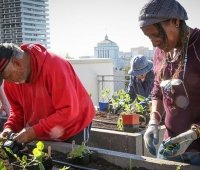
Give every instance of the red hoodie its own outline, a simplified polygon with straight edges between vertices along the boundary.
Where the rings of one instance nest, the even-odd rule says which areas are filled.
[[[31,55],[31,75],[29,79],[26,83],[20,84],[11,83],[4,81],[4,88],[11,106],[11,113],[4,127],[10,127],[14,132],[18,132],[25,127],[33,127],[33,128],[38,139],[45,140],[65,140],[77,134],[91,123],[95,113],[93,104],[89,95],[80,81],[71,65],[68,61],[48,51],[42,46],[38,44],[25,44],[20,47]]]

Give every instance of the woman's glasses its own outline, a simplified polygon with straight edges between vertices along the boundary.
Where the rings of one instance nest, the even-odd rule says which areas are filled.
[[[169,92],[173,94],[175,93],[175,91],[173,87],[182,85],[183,86],[186,97],[181,95],[176,97],[175,102],[175,103],[178,107],[183,108],[185,109],[189,104],[189,97],[183,81],[180,79],[174,79],[170,80],[165,80],[161,81],[160,86],[161,87],[163,88],[164,92],[168,92],[169,94]]]

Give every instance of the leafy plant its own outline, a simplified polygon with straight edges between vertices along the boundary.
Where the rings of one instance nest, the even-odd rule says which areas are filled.
[[[176,170],[181,170],[181,165],[178,165],[176,168]]]
[[[27,155],[24,155],[20,158],[17,154],[14,154],[12,150],[9,148],[5,148],[7,151],[8,152],[16,158],[17,162],[19,162],[19,165],[25,170],[26,168],[26,167],[34,165],[39,165],[39,170],[45,170],[45,169],[42,163],[43,159],[43,158],[47,156],[47,155],[48,154],[43,151],[44,147],[44,143],[40,141],[36,143],[36,147],[32,150],[33,156],[30,156],[28,159]]]
[[[48,155],[48,154],[44,152],[44,143],[42,141],[38,141],[36,144],[36,146],[33,150],[32,152],[34,157],[39,161],[40,161],[41,163],[44,158],[45,157],[49,156]]]
[[[124,129],[123,125],[123,121],[121,115],[118,117],[117,124],[117,128],[122,131]]]
[[[132,101],[129,94],[127,93],[122,89],[121,89],[117,91],[113,94],[112,99],[112,104],[113,108],[117,109],[119,113],[126,111],[124,112],[130,112],[131,110],[131,103]]]
[[[67,167],[65,166],[60,169],[58,170],[66,170],[70,168],[71,167]]]
[[[68,158],[72,159],[77,158],[81,158],[85,156],[86,154],[90,154],[92,152],[85,146],[85,142],[81,143],[83,144],[76,147],[74,147],[75,143],[73,141],[72,146],[72,151],[68,153]]]
[[[0,170],[7,170],[7,169],[4,164],[3,160],[0,159]]]
[[[100,101],[105,102],[109,102],[110,100],[110,96],[111,90],[109,88],[105,88],[101,91],[100,96]]]
[[[140,95],[137,95],[136,99],[132,102],[132,101],[129,94],[127,93],[122,89],[118,90],[120,91],[115,92],[113,96],[112,97],[112,104],[114,108],[116,108],[120,115],[117,121],[117,126],[119,130],[123,130],[123,127],[122,114],[134,114],[136,113],[142,115],[142,116],[146,123],[146,117],[149,116],[150,110],[150,105],[148,100],[144,97]]]
[[[149,114],[151,109],[150,106],[149,100],[144,97],[145,96],[138,95],[137,96],[132,105],[132,111],[135,112],[136,112],[144,116],[147,114]]]
[[[180,147],[181,144],[188,141],[192,140],[193,139],[189,139],[182,141],[178,143],[174,143],[166,146],[164,146],[164,150],[163,150],[162,154],[163,156],[165,152],[170,152],[176,148]]]
[[[0,145],[0,158],[6,160],[4,159],[8,159],[8,155],[7,154],[3,148],[3,142],[1,140]]]

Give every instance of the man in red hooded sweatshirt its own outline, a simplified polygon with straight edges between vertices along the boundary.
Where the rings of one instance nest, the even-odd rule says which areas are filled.
[[[45,49],[42,45],[36,44],[24,44],[19,47],[11,43],[0,44],[0,75],[4,80],[4,89],[11,106],[10,115],[4,126],[4,130],[0,135],[1,138],[6,136],[13,132],[17,134],[14,140],[20,143],[27,143],[36,140],[50,140],[71,142],[73,140],[79,144],[84,140],[88,140],[91,123],[95,113],[93,104],[89,95],[83,86],[71,65],[68,61]]]

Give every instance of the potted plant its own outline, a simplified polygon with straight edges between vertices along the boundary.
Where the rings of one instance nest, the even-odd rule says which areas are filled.
[[[143,101],[145,101],[145,99],[143,96],[137,95],[137,98],[132,102],[130,95],[123,90],[122,89],[113,94],[112,103],[113,107],[117,108],[117,109],[119,113],[119,117],[117,122],[117,126],[119,130],[123,130],[129,132],[135,132],[139,130],[139,127],[142,121],[143,120],[146,124],[146,120],[145,115],[148,111],[146,106],[139,104]]]
[[[100,111],[104,111],[104,112],[108,111],[110,99],[110,94],[111,90],[109,88],[105,88],[101,91],[100,95],[99,108]]]

